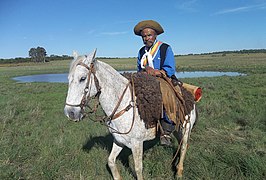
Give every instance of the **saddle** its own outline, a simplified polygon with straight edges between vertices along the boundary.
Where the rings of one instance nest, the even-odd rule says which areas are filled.
[[[145,123],[146,128],[151,128],[156,126],[158,121],[162,116],[162,108],[166,112],[167,116],[175,123],[177,128],[181,122],[183,124],[185,116],[189,111],[187,111],[187,105],[192,103],[193,106],[194,100],[192,94],[185,90],[185,88],[173,85],[170,78],[165,75],[161,77],[156,77],[149,75],[145,73],[137,72],[139,73],[125,73],[122,75],[131,81],[132,77],[134,79],[135,93],[137,97],[136,102],[140,116]],[[186,102],[189,96],[192,97],[191,103],[184,103],[186,98]],[[188,94],[187,98],[186,94]]]

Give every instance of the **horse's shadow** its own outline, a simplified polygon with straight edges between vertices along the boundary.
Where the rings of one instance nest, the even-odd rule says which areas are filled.
[[[87,152],[89,152],[93,147],[94,146],[99,146],[105,149],[110,153],[112,148],[112,144],[114,139],[112,135],[110,134],[109,134],[105,136],[90,137],[88,138],[86,143],[83,145],[82,149]],[[124,166],[125,166],[132,175],[135,176],[132,172],[134,172],[134,170],[130,167],[129,162],[129,157],[132,153],[130,149],[126,147],[125,146],[117,158],[119,160],[120,160],[123,165]],[[149,141],[145,141],[144,144],[144,152],[155,146],[159,141],[159,137],[157,137],[154,139]],[[106,164],[107,169],[111,175],[111,172],[108,166],[108,164]]]
[[[110,134],[109,134],[105,136],[100,136],[94,137],[90,136],[87,140],[85,144],[83,145],[82,149],[87,152],[91,152],[89,151],[95,146],[99,146],[107,150],[108,150],[109,154],[110,154],[112,148],[112,144],[114,140],[113,136]],[[131,166],[130,168],[129,161],[129,156],[133,154],[132,153],[130,149],[126,147],[121,151],[121,152],[117,158],[119,160],[120,160],[124,167],[127,168],[129,173],[134,177],[135,177],[134,171]],[[152,148],[158,144],[159,144],[160,139],[158,135],[157,135],[155,139],[147,141],[144,142],[144,152]],[[176,166],[179,160],[180,150],[173,164],[172,165],[173,174],[175,177],[176,173]],[[179,143],[181,139],[180,132],[174,132],[174,136]],[[110,174],[111,174],[111,172],[109,168],[107,163],[106,162],[106,167]],[[173,155],[176,153],[176,149],[173,147],[172,146],[173,154]]]

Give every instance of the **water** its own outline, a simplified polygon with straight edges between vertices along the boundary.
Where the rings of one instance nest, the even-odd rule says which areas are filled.
[[[195,71],[193,72],[177,72],[175,73],[176,77],[181,78],[188,78],[205,77],[209,77],[226,76],[239,76],[246,75],[241,73],[235,72],[224,72],[208,71]]]
[[[49,82],[66,83],[68,82],[68,77],[67,79],[68,73],[63,73],[65,74],[43,74],[35,75],[21,76],[13,78],[11,78],[19,82]]]
[[[26,83],[27,82],[43,82],[62,83],[68,83],[68,73],[64,73],[62,74],[42,74],[36,75],[22,76],[11,78],[14,80],[18,82]],[[180,78],[188,78],[203,77],[207,77],[226,76],[239,76],[246,75],[241,73],[235,72],[224,72],[206,71],[195,71],[193,72],[176,72],[176,77]],[[129,71],[132,72],[134,71]]]

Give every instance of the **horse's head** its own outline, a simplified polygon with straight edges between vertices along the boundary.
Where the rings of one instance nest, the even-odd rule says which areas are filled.
[[[73,120],[75,121],[79,121],[84,117],[83,113],[86,105],[88,103],[87,100],[88,97],[95,96],[99,91],[99,87],[97,84],[97,79],[95,76],[95,72],[94,65],[96,61],[95,59],[96,49],[95,51],[88,55],[83,56],[79,56],[76,52],[73,53],[74,59],[70,67],[70,69],[68,77],[69,82],[68,93],[66,99],[66,104],[64,110],[65,114],[68,118]]]

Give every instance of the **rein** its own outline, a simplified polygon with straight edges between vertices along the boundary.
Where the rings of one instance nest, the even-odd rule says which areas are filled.
[[[107,116],[107,121],[104,122],[108,122],[108,126],[107,124],[106,126],[114,131],[114,132],[111,133],[123,134],[127,134],[132,130],[135,119],[136,109],[136,105],[135,90],[133,76],[131,76],[131,82],[128,83],[121,96],[115,108],[112,113],[108,118]],[[133,114],[132,121],[130,129],[126,132],[121,132],[115,129],[110,126],[111,121],[119,117],[131,108],[133,107]],[[133,104],[129,104],[127,107],[115,114],[116,111],[120,104],[125,93],[127,89],[130,84],[132,84],[131,95],[131,103]]]

